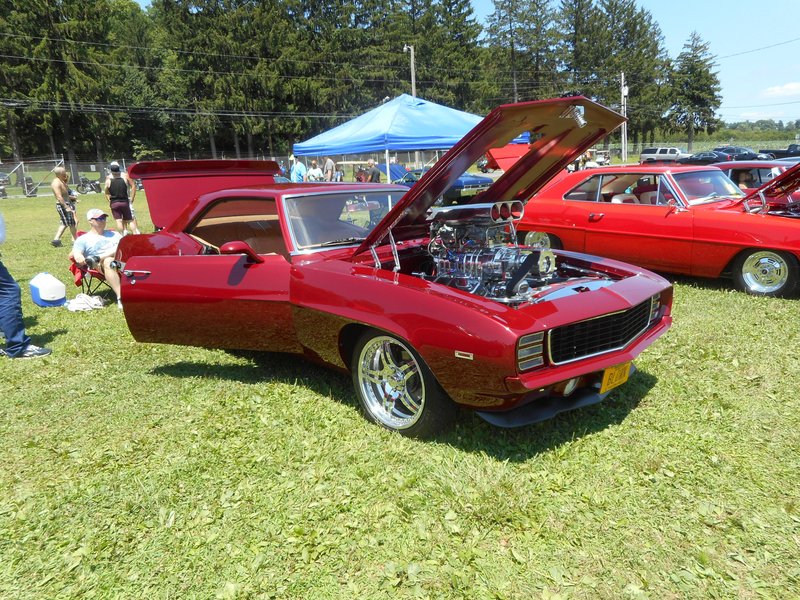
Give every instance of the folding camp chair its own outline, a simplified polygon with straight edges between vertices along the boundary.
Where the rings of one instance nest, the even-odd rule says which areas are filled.
[[[98,269],[91,268],[87,265],[80,266],[75,261],[71,253],[69,257],[70,261],[69,271],[73,274],[73,279],[75,286],[80,286],[83,294],[96,295],[104,286],[111,289],[107,283],[104,274]],[[86,232],[78,231],[77,236],[83,235]]]

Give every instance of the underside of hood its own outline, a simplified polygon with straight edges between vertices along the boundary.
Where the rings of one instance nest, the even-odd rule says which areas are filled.
[[[148,197],[148,205],[152,221],[156,228],[168,227],[182,214],[186,211],[190,201],[206,193],[228,188],[246,185],[274,183],[276,175],[280,175],[280,169],[277,163],[273,161],[243,160],[190,160],[186,161],[148,161],[136,163],[130,168],[128,173],[131,178],[143,180],[143,184]]]
[[[418,237],[423,231],[427,212],[441,195],[473,164],[490,149],[504,146],[525,132],[529,132],[531,143],[526,153],[485,191],[475,196],[469,203],[479,203],[512,200],[526,201],[577,157],[625,121],[621,115],[582,96],[560,98],[504,105],[495,108],[440,159],[403,197],[371,232],[355,253],[363,252],[380,243],[391,233],[396,241]]]

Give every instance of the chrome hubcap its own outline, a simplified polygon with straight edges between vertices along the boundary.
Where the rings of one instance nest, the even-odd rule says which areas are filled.
[[[405,429],[415,424],[420,417],[424,408],[425,392],[424,383],[418,363],[407,347],[398,340],[387,336],[378,336],[367,343],[362,350],[358,359],[357,374],[360,387],[367,409],[379,422],[392,429]]]
[[[760,293],[771,293],[780,290],[787,282],[789,275],[789,267],[785,260],[779,255],[773,252],[764,251],[751,254],[745,261],[742,267],[742,277],[748,289]]]
[[[542,249],[551,249],[550,237],[545,233],[541,232],[531,231],[526,234],[524,241],[525,245],[533,248]]]

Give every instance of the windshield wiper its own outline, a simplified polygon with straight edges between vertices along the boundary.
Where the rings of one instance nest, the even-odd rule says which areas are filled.
[[[317,244],[314,244],[310,247],[322,247],[342,245],[364,242],[363,241],[367,238],[363,237],[348,237],[340,239],[328,241]]]

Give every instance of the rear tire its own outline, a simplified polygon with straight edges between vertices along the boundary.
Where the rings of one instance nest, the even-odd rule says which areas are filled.
[[[351,366],[353,384],[365,417],[370,421],[388,429],[409,437],[426,438],[452,423],[458,412],[458,407],[445,393],[424,361],[414,349],[396,337],[375,331],[364,333],[356,344],[353,352]]]
[[[733,275],[737,288],[751,295],[773,297],[785,297],[793,294],[797,286],[800,269],[797,258],[793,255],[782,251],[758,249],[752,249],[742,253],[736,260],[733,267]]]

